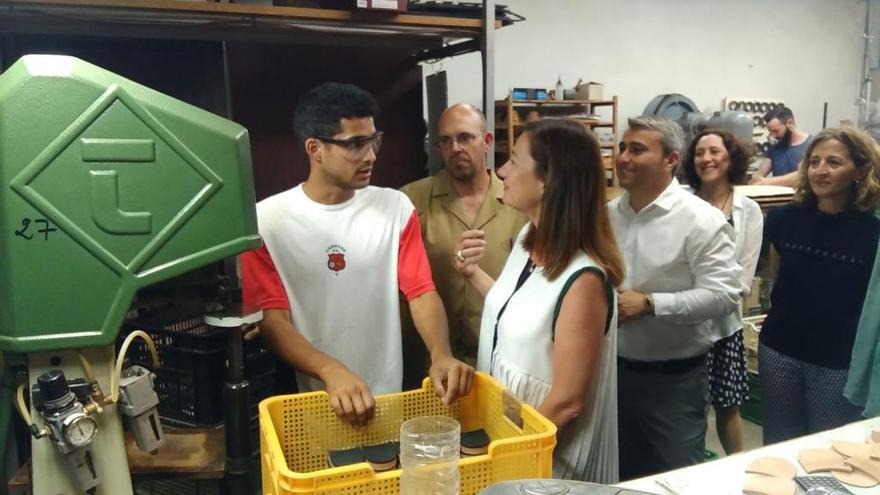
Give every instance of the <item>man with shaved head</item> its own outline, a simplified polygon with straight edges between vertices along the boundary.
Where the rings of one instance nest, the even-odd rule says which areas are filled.
[[[451,343],[454,355],[473,365],[476,356],[483,303],[483,299],[463,277],[455,266],[456,246],[463,232],[474,230],[481,231],[486,244],[485,254],[479,264],[493,279],[499,275],[518,233],[526,221],[524,216],[500,203],[503,185],[486,163],[487,152],[494,143],[494,135],[487,129],[484,115],[478,108],[465,104],[456,104],[444,111],[438,123],[438,138],[435,143],[444,163],[443,169],[434,176],[419,180],[405,186],[401,189],[412,201],[417,211],[435,284],[446,309],[449,321]],[[410,325],[404,324],[404,389],[418,386],[425,374],[427,359],[425,348]]]

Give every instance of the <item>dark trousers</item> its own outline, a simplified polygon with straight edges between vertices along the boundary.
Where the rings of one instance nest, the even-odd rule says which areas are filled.
[[[624,360],[618,360],[618,430],[620,461],[619,465],[621,481],[647,476],[666,471],[700,463],[704,460],[709,400],[708,375],[705,363],[685,370],[667,370],[634,369]]]
[[[849,402],[843,394],[848,372],[846,369],[831,369],[804,362],[778,352],[760,343],[758,359],[763,409],[763,443],[767,445],[809,434],[836,428],[861,419],[860,408]]]

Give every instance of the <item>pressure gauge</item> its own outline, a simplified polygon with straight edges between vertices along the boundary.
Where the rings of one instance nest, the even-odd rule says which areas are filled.
[[[73,448],[80,448],[86,446],[92,441],[97,431],[97,423],[93,418],[83,413],[74,413],[64,419],[63,433],[66,440]]]

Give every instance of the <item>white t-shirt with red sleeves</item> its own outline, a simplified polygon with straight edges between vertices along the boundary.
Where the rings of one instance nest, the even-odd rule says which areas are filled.
[[[399,291],[410,300],[434,289],[416,212],[408,197],[396,190],[371,186],[356,191],[353,198],[341,204],[331,205],[320,204],[308,198],[301,185],[261,201],[257,206],[259,232],[265,242],[262,248],[243,254],[241,258],[244,303],[268,309],[289,309],[294,326],[317,348],[340,361],[353,372],[361,376],[375,395],[400,392],[402,380],[402,354],[399,312]],[[321,390],[325,387],[321,381],[298,371],[297,380],[300,392]]]

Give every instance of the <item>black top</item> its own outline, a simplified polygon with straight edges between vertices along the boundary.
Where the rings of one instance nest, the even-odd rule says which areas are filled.
[[[846,369],[849,365],[858,322],[870,277],[880,235],[880,220],[868,213],[823,214],[814,208],[791,204],[769,212],[765,222],[764,240],[771,243],[780,255],[780,265],[771,296],[771,308],[759,334],[761,343],[783,354],[808,363],[832,369]]]

